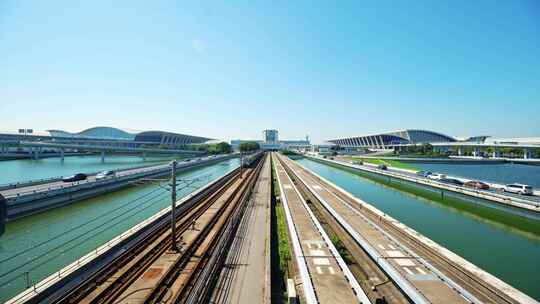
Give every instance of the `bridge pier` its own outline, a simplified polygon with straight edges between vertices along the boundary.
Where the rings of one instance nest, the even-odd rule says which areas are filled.
[[[105,150],[102,150],[101,153],[101,162],[104,163],[105,161]]]
[[[498,158],[500,155],[499,150],[498,152],[495,148],[494,151],[492,153],[492,158]]]
[[[463,154],[463,148],[462,147],[458,147],[457,152],[458,156],[462,156]]]
[[[63,148],[61,149],[60,150],[60,155],[62,164],[64,162],[64,158],[65,154],[64,156],[65,152]]]
[[[480,155],[480,149],[478,148],[474,148],[473,152],[473,156],[475,157],[479,157]]]

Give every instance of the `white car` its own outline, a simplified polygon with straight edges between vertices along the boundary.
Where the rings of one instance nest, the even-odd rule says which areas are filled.
[[[96,175],[96,180],[100,180],[110,178],[115,177],[115,172],[110,170],[105,171],[101,172],[100,173]]]
[[[429,174],[428,178],[434,180],[438,180],[445,179],[448,177],[444,174],[438,173],[434,173],[430,175]]]
[[[502,190],[505,192],[509,192],[524,195],[532,195],[533,193],[533,189],[531,186],[522,184],[514,183],[516,184],[509,184],[503,187]]]

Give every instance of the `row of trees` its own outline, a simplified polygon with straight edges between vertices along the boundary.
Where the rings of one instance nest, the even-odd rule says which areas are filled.
[[[255,151],[260,149],[260,145],[256,142],[251,141],[249,142],[244,142],[239,145],[239,150],[242,152],[250,152]]]
[[[218,154],[231,153],[232,149],[231,145],[225,142],[221,142],[214,144],[207,144],[189,145],[181,147],[181,149],[188,150],[202,151],[211,154]],[[252,141],[248,142],[244,142],[239,145],[239,150],[242,152],[250,152],[255,151],[260,149],[260,145],[257,142]],[[170,145],[161,144],[157,147],[160,149],[171,149]]]
[[[171,148],[187,150],[201,151],[204,152],[211,154],[218,154],[231,153],[232,151],[231,145],[225,142],[219,142],[221,143],[211,144],[206,144],[188,145],[180,147],[172,147],[166,144],[161,144],[157,147],[160,149],[171,149]]]

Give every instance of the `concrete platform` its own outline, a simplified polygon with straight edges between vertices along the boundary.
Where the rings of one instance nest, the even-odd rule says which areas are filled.
[[[270,218],[271,196],[271,176],[270,157],[267,157],[255,186],[252,197],[249,201],[237,233],[232,245],[212,298],[212,303],[238,303],[242,304],[261,303],[270,303]]]
[[[515,289],[437,244],[408,227],[380,211],[371,205],[356,198],[349,193],[314,173],[287,158],[283,157],[289,167],[329,212],[335,216],[343,227],[350,233],[357,242],[389,275],[415,303],[479,303],[483,302],[494,303],[537,303],[533,299]]]
[[[367,297],[335,248],[291,180],[279,162],[275,161],[275,167],[280,188],[280,194],[285,210],[289,232],[293,245],[293,252],[297,262],[301,280],[297,285],[301,283],[304,293],[304,303],[369,303]]]

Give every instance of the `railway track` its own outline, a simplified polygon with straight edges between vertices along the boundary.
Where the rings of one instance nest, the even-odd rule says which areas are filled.
[[[211,273],[204,271],[206,267],[215,268],[221,261],[225,245],[238,224],[234,222],[242,211],[255,181],[262,167],[262,161],[259,160],[254,168],[248,168],[242,171],[237,170],[215,191],[204,196],[194,205],[177,216],[176,225],[178,251],[170,251],[172,243],[170,225],[165,225],[143,239],[131,248],[118,256],[56,302],[63,303],[186,303],[194,299],[204,298],[213,280]],[[214,250],[219,250],[220,255],[216,257]],[[198,293],[194,298],[191,293],[195,291]]]
[[[495,288],[438,252],[393,223],[394,219],[383,218],[378,214],[369,208],[364,208],[353,198],[330,186],[326,182],[300,166],[291,164],[287,161],[282,160],[288,171],[296,177],[297,181],[303,184],[308,191],[315,192],[312,187],[308,186],[306,182],[311,184],[315,181],[325,185],[335,197],[350,209],[350,212],[354,212],[363,217],[372,225],[376,226],[379,231],[398,248],[411,256],[424,267],[429,270],[440,280],[447,284],[465,299],[469,302],[478,303],[519,303],[519,301],[511,297],[507,294]],[[309,176],[309,180],[305,180],[300,177],[300,172],[304,177]]]

